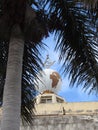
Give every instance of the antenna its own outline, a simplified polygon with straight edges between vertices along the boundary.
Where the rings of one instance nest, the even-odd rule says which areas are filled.
[[[43,64],[44,68],[48,69],[49,68],[55,63],[55,61],[51,61],[49,57],[49,54],[47,54],[46,57],[46,59],[44,63]]]

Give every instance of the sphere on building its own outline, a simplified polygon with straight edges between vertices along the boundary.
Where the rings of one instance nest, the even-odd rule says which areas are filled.
[[[36,83],[36,88],[39,92],[43,93],[41,92],[52,92],[56,93],[61,87],[61,85],[62,81],[60,76],[59,73],[54,70],[50,69],[44,69],[44,70],[40,72],[37,76]]]

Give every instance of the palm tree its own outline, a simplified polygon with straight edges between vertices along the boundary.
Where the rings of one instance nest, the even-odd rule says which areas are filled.
[[[31,97],[33,98],[34,94],[31,94],[31,90],[30,89],[32,80],[36,74],[39,69],[41,68],[39,64],[41,63],[41,62],[38,55],[38,49],[36,49],[40,46],[40,42],[43,37],[47,34],[45,29],[45,25],[44,27],[40,24],[42,24],[41,19],[40,20],[37,18],[38,12],[35,13],[33,9],[29,6],[28,7],[27,1],[22,0],[20,1],[4,0],[1,7],[0,26],[1,30],[0,35],[0,40],[2,45],[6,44],[7,46],[6,46],[2,52],[2,54],[1,65],[3,64],[2,63],[6,66],[7,63],[7,69],[5,72],[5,67],[4,70],[0,78],[6,79],[5,80],[5,86],[1,79],[1,96],[3,91],[3,114],[2,118],[1,129],[4,130],[14,129],[19,130],[20,125],[20,111],[22,110],[23,117],[26,121],[30,122],[32,113],[31,108],[34,103],[35,102],[31,101]],[[22,84],[24,90],[21,96],[21,92],[21,84]],[[21,97],[24,97],[24,101],[23,99],[21,108]],[[8,51],[8,60],[6,63],[7,57],[6,58],[7,54]],[[32,58],[28,57],[28,56],[32,55]],[[23,51],[24,53],[24,61],[23,58]],[[8,49],[8,45],[7,44],[9,44],[9,52]],[[5,55],[5,50],[7,50],[6,54]],[[3,84],[4,86],[4,93],[3,90]],[[27,88],[26,84],[27,86],[28,84],[29,88]],[[23,79],[24,83],[21,82]],[[32,67],[34,68],[32,70],[31,66]],[[23,75],[22,72],[22,68],[23,70]],[[29,117],[27,119],[26,115],[27,116]],[[21,63],[25,62],[25,64]],[[35,88],[31,89],[34,90],[34,89]],[[5,60],[4,62],[2,61]],[[23,64],[23,69],[22,67]],[[6,78],[5,76],[6,73]],[[30,106],[29,104],[30,101]]]
[[[32,118],[29,114],[32,114],[32,106],[34,106],[34,102],[31,102],[31,97],[34,97],[31,93],[32,87],[35,93],[34,84],[32,85],[34,77],[39,70],[41,61],[40,62],[38,47],[42,46],[41,41],[43,37],[48,35],[49,31],[50,33],[55,32],[57,39],[56,50],[61,52],[59,57],[60,61],[63,61],[63,72],[65,75],[67,70],[71,77],[73,83],[77,82],[79,84],[85,80],[85,84],[84,87],[87,88],[91,85],[91,90],[97,88],[98,81],[98,77],[97,68],[98,68],[96,59],[97,55],[97,51],[95,47],[98,44],[92,38],[95,36],[94,31],[90,25],[94,23],[93,17],[95,19],[94,13],[96,13],[96,17],[98,17],[96,8],[93,13],[91,9],[87,13],[87,9],[83,9],[81,2],[80,5],[75,2],[68,0],[57,1],[49,0],[51,1],[45,0],[26,1],[24,0],[19,1],[7,0],[3,0],[3,4],[1,0],[0,3],[2,3],[0,15],[0,40],[4,49],[0,46],[2,54],[1,63],[0,61],[1,66],[0,67],[3,68],[3,71],[0,71],[0,79],[3,79],[0,81],[1,87],[1,93],[4,97],[4,107],[2,126],[2,130],[5,129],[5,130],[14,129],[18,130],[20,113],[20,105],[22,111],[23,117],[26,121],[30,122]],[[9,72],[14,72],[9,70],[11,65],[12,65],[15,70],[16,70],[15,64],[17,64],[21,67],[18,67],[16,74],[11,73]],[[13,46],[17,46],[16,52],[20,52],[18,54],[14,52],[14,54],[17,54],[14,59],[13,51],[10,48],[15,47]],[[22,76],[22,107],[21,104],[21,74]],[[7,65],[7,61],[8,45],[9,45],[9,51],[8,63]],[[10,97],[12,94],[16,98],[14,102]],[[31,4],[36,5],[36,9],[35,7],[32,11]],[[12,120],[12,116],[15,123],[16,124],[12,124]],[[11,104],[10,101],[7,105],[8,99],[11,99]],[[12,88],[16,89],[12,93],[12,89]],[[17,97],[16,92],[20,93]],[[17,107],[17,111],[13,112]],[[23,57],[23,65],[22,63],[22,56]],[[3,92],[3,85],[4,87],[4,95]],[[5,87],[4,85],[4,78],[5,80]],[[10,115],[6,116],[8,112]],[[24,51],[24,57],[23,54],[23,49]],[[7,72],[6,69],[6,64],[7,66]],[[37,7],[41,10],[39,11]],[[92,17],[89,17],[89,13],[90,15]],[[9,62],[14,62],[11,64]],[[67,62],[67,67],[65,66]],[[22,65],[24,66],[22,70]],[[6,73],[6,78],[4,77]],[[15,88],[14,86],[19,86]],[[11,86],[11,91],[9,90]],[[49,7],[49,10],[46,9]],[[7,84],[10,83],[11,85]],[[23,48],[24,45],[24,50]],[[11,60],[10,58],[11,55]]]

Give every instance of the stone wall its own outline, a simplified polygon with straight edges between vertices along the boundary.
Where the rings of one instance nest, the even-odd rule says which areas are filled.
[[[34,119],[34,123],[33,126],[29,127],[31,126],[25,126],[27,125],[23,126],[25,127],[21,126],[21,130],[31,130],[29,129],[34,130],[98,130],[98,116],[92,115],[93,116],[85,115],[80,116],[82,115],[75,116],[69,115],[70,116],[66,115],[64,115],[60,116],[57,115],[53,116],[39,116],[38,118],[38,116]]]

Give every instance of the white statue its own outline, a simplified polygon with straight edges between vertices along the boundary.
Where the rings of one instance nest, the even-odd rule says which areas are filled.
[[[55,63],[55,61],[51,61],[49,57],[49,55],[47,55],[45,62],[43,64],[44,68],[48,69],[49,68]]]

